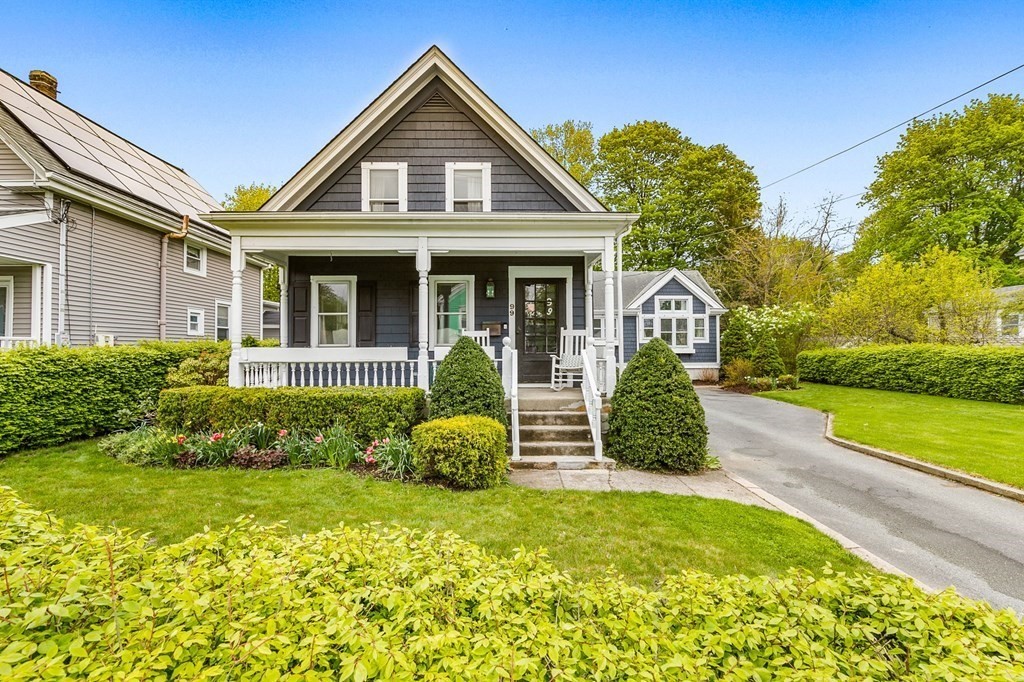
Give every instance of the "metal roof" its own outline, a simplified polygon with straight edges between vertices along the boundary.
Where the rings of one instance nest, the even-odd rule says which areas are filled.
[[[64,104],[45,95],[7,72],[0,70],[0,102],[7,112],[34,135],[67,169],[178,215],[196,216],[200,213],[222,209],[217,201],[183,170],[155,156],[78,113]]]

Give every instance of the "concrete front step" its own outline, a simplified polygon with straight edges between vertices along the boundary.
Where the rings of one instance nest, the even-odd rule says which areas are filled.
[[[584,443],[592,447],[591,433],[588,425],[577,425],[567,424],[546,425],[529,425],[520,427],[520,443],[548,441]]]
[[[582,411],[567,411],[520,411],[519,416],[520,427],[547,425],[565,425],[582,426],[586,427],[589,423],[586,412]]]
[[[519,407],[520,413],[527,411],[580,411],[584,410],[582,391],[578,389],[567,389],[560,391],[553,391],[549,389],[521,389],[519,395]]]
[[[542,441],[528,442],[520,441],[520,453],[523,457],[530,456],[544,457],[571,456],[593,458],[594,448],[592,442],[560,441]]]
[[[594,460],[592,453],[587,456],[546,456],[524,455],[519,459],[511,462],[512,469],[550,469],[571,470],[594,469],[615,469],[615,460],[605,459],[600,461]]]

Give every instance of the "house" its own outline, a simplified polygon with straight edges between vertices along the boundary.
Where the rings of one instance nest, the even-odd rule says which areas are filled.
[[[221,210],[218,204],[190,175],[80,114],[58,100],[57,80],[43,71],[32,71],[28,83],[0,70],[0,346],[56,343],[75,346],[132,342],[143,339],[228,338],[232,331],[257,337],[261,330],[261,261],[251,257],[239,283],[244,294],[232,330],[230,238],[225,230],[199,218],[200,213]]]
[[[619,345],[620,361],[627,362],[644,343],[656,337],[664,339],[680,358],[692,379],[717,380],[719,372],[720,317],[727,311],[716,293],[699,272],[694,270],[673,269],[653,272],[628,271],[614,273],[615,279],[621,283],[622,328],[614,335],[622,340]],[[594,329],[596,337],[603,338],[602,318],[606,309],[604,292],[599,289],[594,292]]]
[[[609,211],[440,50],[432,46],[270,198],[258,212],[204,212],[199,217],[230,232],[234,275],[233,314],[254,303],[241,284],[252,252],[281,266],[280,348],[242,348],[239,325],[234,325],[229,383],[235,386],[324,385],[416,385],[429,390],[435,367],[460,334],[472,333],[501,370],[513,413],[513,457],[518,457],[516,415],[519,386],[550,386],[552,355],[560,353],[563,331],[587,337],[586,351],[578,360],[592,433],[600,419],[601,397],[613,388],[618,366],[615,334],[593,338],[593,291],[599,287],[613,301],[616,253],[637,215]],[[617,311],[607,308],[601,321],[606,329],[618,329]]]
[[[993,291],[1000,302],[1000,309],[997,313],[996,320],[996,343],[1008,345],[1024,345],[1024,285],[1017,285],[998,288]]]

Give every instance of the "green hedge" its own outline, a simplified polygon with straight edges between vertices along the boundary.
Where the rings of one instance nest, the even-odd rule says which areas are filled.
[[[523,550],[500,559],[449,532],[417,532],[389,526],[341,527],[292,537],[251,523],[200,533],[178,544],[155,548],[144,535],[65,524],[18,501],[8,489],[0,489],[0,561],[5,566],[0,588],[0,678],[14,682],[43,679],[412,680],[897,680],[1024,680],[1024,628],[1014,614],[946,592],[930,595],[906,579],[880,574],[833,574],[820,578],[796,570],[779,577],[714,576],[692,571],[669,577],[657,591],[638,587],[613,575],[582,582],[554,569],[539,552]]]
[[[200,352],[217,350],[218,343],[201,342],[149,342],[136,346],[81,348],[46,347],[17,349],[0,352],[0,455],[26,448],[54,445],[78,438],[100,434],[128,426],[141,415],[154,407],[160,390],[164,387],[168,370],[187,358],[196,357]]]
[[[226,430],[260,422],[275,430],[318,431],[338,424],[362,443],[394,433],[406,433],[421,420],[425,407],[425,392],[418,388],[357,387],[317,388],[312,387],[258,388],[234,388],[215,386],[195,386],[191,387],[167,389],[160,394],[157,419],[161,427],[171,432],[190,432],[212,430]]]
[[[943,396],[956,398],[1017,404],[1024,404],[1024,347],[983,347],[934,344],[908,344],[904,345],[868,346],[845,349],[820,349],[801,352],[797,359],[799,374],[802,381]]]
[[[441,478],[458,487],[473,489],[492,487],[504,481],[509,463],[507,451],[507,434],[505,426],[493,418],[478,416],[458,416],[444,419],[436,419],[415,427],[412,436],[414,466],[423,478]]]

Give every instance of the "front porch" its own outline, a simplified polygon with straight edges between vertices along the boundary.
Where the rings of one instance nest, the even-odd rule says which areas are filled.
[[[0,256],[0,350],[45,344],[52,342],[49,331],[52,327],[53,286],[51,279],[51,265]]]

